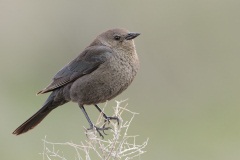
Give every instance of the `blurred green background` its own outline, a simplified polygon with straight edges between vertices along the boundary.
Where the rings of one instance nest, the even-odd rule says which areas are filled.
[[[0,123],[1,127],[0,138],[0,159],[43,159],[38,153],[42,152],[42,140],[46,134],[49,141],[58,142],[72,141],[76,143],[86,139],[82,125],[88,126],[87,122],[77,105],[73,103],[69,103],[55,110],[38,126],[32,131],[20,136],[12,136],[12,131],[39,109],[49,94],[35,97],[35,93],[46,86],[56,72],[78,54],[101,32],[111,28],[122,27],[133,31],[143,33],[134,41],[141,61],[141,69],[131,87],[115,99],[120,101],[128,98],[129,109],[141,113],[134,120],[129,134],[139,134],[139,143],[148,137],[150,138],[146,154],[142,155],[140,159],[189,160],[219,160],[240,159],[240,76],[239,72],[240,62],[240,0],[155,0],[150,1],[144,0],[123,0],[119,1],[107,0],[75,0],[71,1],[61,0],[25,0],[21,1],[13,0],[0,0],[0,69],[1,75],[0,82]],[[99,113],[90,105],[87,109],[91,117],[95,117]],[[109,114],[113,113],[111,107],[116,104],[113,99],[105,110]]]

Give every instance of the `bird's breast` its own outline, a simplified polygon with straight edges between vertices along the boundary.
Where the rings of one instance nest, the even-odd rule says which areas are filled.
[[[114,59],[110,60],[110,61],[99,66],[96,70],[89,74],[82,77],[81,77],[74,82],[70,90],[70,94],[72,101],[73,101],[84,104],[96,104],[102,102],[104,102],[113,98],[119,94],[127,88],[131,83],[135,76],[138,70],[134,68],[132,64],[124,60],[118,59],[119,60]]]

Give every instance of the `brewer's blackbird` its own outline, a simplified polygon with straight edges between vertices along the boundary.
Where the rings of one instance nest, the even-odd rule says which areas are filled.
[[[77,103],[81,109],[89,123],[91,129],[96,128],[96,131],[103,137],[101,132],[103,132],[111,127],[98,127],[93,124],[85,110],[84,105],[94,105],[101,113],[102,111],[96,104],[110,100],[118,95],[126,89],[131,83],[136,75],[139,68],[139,60],[135,48],[133,39],[141,33],[134,33],[124,29],[110,29],[97,36],[95,40],[80,54],[73,60],[59,71],[53,78],[51,83],[45,88],[36,94],[43,94],[48,92],[52,92],[40,110],[31,117],[16,129],[13,133],[17,135],[24,133],[35,127],[37,125],[54,109],[59,106],[71,101]],[[113,119],[118,121],[118,117],[109,117],[102,113],[105,120],[105,122]]]

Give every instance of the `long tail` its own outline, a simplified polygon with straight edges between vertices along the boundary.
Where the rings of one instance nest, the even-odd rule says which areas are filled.
[[[61,105],[67,102],[66,100],[62,99],[55,98],[57,95],[58,97],[58,91],[53,91],[46,101],[42,108],[38,111],[21,125],[13,132],[13,134],[18,135],[22,134],[32,129],[40,123],[52,110]],[[54,100],[57,99],[58,99],[58,101]]]

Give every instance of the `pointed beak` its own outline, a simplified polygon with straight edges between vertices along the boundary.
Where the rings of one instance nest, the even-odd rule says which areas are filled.
[[[127,34],[125,38],[127,40],[131,40],[135,38],[141,34],[139,33],[137,33],[131,32]]]

